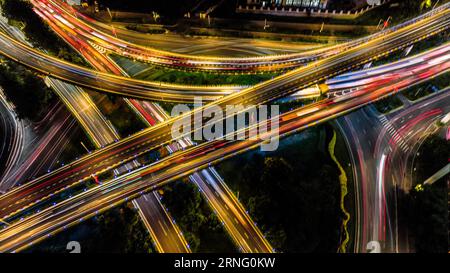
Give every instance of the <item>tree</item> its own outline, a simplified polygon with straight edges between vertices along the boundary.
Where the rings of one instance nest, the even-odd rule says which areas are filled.
[[[445,185],[434,184],[430,186],[425,186],[423,191],[419,191],[412,190],[410,198],[409,223],[414,235],[415,241],[416,252],[433,253],[446,253],[448,249],[448,232],[447,189],[445,183],[441,183]]]
[[[44,83],[41,78],[37,77],[37,76],[23,67],[5,59],[0,66],[0,83],[8,99],[16,106],[15,110],[19,118],[26,118],[35,121],[39,119],[42,109],[46,109],[53,97],[53,93]]]

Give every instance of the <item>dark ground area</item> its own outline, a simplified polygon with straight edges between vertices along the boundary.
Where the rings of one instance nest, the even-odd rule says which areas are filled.
[[[111,95],[107,95],[97,92],[88,90],[88,93],[91,97],[101,112],[113,125],[117,130],[119,134],[122,138],[133,134],[137,132],[146,127],[143,121],[128,107],[123,99],[118,96]]]
[[[231,239],[227,234],[219,220],[208,205],[206,201],[202,196],[197,187],[186,178],[173,183],[163,188],[163,197],[162,202],[168,209],[171,214],[176,220],[185,237],[188,242],[192,252],[198,252],[203,253],[207,252],[226,253],[236,252],[237,251]]]
[[[71,241],[76,241],[80,243],[81,247],[81,253],[154,253],[155,251],[150,236],[147,231],[131,203],[128,203],[107,211],[80,224],[70,228],[26,250],[25,252],[38,253],[66,253],[70,252],[66,248],[67,243]]]
[[[417,183],[421,183],[446,165],[448,162],[450,154],[450,142],[446,140],[435,135],[434,135],[425,140],[419,150],[419,155],[417,155],[414,161],[415,174],[414,179]]]
[[[332,134],[331,126],[320,126],[289,137],[282,141],[277,151],[268,153],[255,150],[225,161],[216,166],[218,171],[243,204],[248,210],[252,218],[263,232],[268,240],[278,251],[287,252],[336,252],[339,245],[340,229],[342,216],[339,207],[340,186],[338,177],[339,171],[327,152],[327,146]]]
[[[56,34],[49,27],[32,9],[32,4],[26,1],[16,0],[0,0],[0,4],[3,16],[9,19],[9,24],[17,26],[22,29],[28,40],[36,48],[47,51],[49,54],[80,65],[90,67],[84,59],[80,57],[77,53]]]
[[[15,110],[19,118],[25,118],[34,121],[38,121],[46,112],[51,103],[54,102],[55,97],[51,89],[47,87],[42,79],[35,73],[11,61],[0,58],[0,86],[2,87],[7,98],[10,101],[16,106]]]
[[[410,193],[398,192],[399,206],[400,224],[407,225],[408,229],[411,233],[412,241],[415,247],[415,251],[419,253],[447,253],[449,244],[448,229],[448,189],[449,175],[430,185],[426,185],[420,190],[412,189]],[[414,178],[414,183],[421,184],[426,179],[448,163],[448,157],[450,154],[450,142],[436,136],[431,136],[424,142],[419,151],[419,156],[416,157],[414,166],[416,170]]]

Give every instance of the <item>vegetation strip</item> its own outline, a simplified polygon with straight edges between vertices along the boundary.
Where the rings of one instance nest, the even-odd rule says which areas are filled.
[[[349,240],[349,236],[347,228],[347,225],[350,219],[350,215],[345,208],[345,203],[344,205],[345,198],[348,192],[347,187],[347,177],[345,171],[335,156],[334,152],[336,141],[337,136],[336,135],[336,131],[333,130],[333,136],[328,146],[328,149],[331,157],[338,167],[341,173],[339,176],[340,186],[341,191],[340,200],[340,207],[345,217],[343,220],[342,224],[344,232],[344,239],[338,249],[338,252],[345,253],[346,251],[347,244]]]

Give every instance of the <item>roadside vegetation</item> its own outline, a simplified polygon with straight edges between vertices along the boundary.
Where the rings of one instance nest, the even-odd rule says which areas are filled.
[[[90,67],[85,60],[78,55],[74,50],[53,32],[50,28],[32,9],[32,5],[29,1],[15,0],[0,0],[0,4],[3,16],[7,18],[10,24],[17,27],[22,30],[30,43],[37,49],[43,50],[52,55],[70,62],[85,66]]]
[[[448,163],[448,159],[450,154],[450,142],[434,134],[423,142],[414,161],[414,166],[415,170],[413,179],[419,183],[421,183],[442,168]]]
[[[332,129],[327,125],[313,128],[283,139],[276,152],[262,152],[258,150],[251,151],[218,164],[217,169],[229,186],[237,196],[268,240],[277,251],[286,252],[336,252],[340,244],[340,234],[343,216],[340,206],[340,194],[339,170],[328,153],[328,144],[331,139]]]
[[[121,137],[126,137],[135,133],[146,127],[144,123],[124,101],[119,97],[112,95],[106,95],[93,91],[88,90],[88,94],[89,94],[100,111],[114,126],[118,132]]]
[[[447,183],[442,180],[430,186],[425,186],[423,190],[419,191],[413,190],[408,197],[405,206],[407,211],[408,225],[412,234],[414,244],[415,252],[420,253],[447,253],[448,249],[448,192]]]
[[[344,138],[337,126],[335,120],[332,126],[336,135],[336,139],[334,147],[334,156],[341,166],[340,171],[340,176],[339,176],[341,185],[340,204],[342,213],[342,218],[340,236],[340,247],[338,248],[338,252],[352,253],[354,246],[354,241],[353,241],[355,230],[355,190],[353,172],[353,167],[348,148]],[[348,241],[346,238],[348,234]]]
[[[421,187],[417,187],[408,193],[399,192],[399,203],[400,217],[401,224],[406,225],[411,232],[412,242],[414,243],[415,251],[419,253],[446,253],[448,250],[448,183],[449,174],[431,185],[424,185]],[[419,150],[419,154],[414,161],[414,166],[415,170],[412,181],[416,184],[421,184],[428,178],[448,163],[448,156],[450,153],[450,143],[437,135],[427,138]]]
[[[19,118],[24,119],[28,119],[32,121],[38,121],[43,116],[50,105],[54,100],[54,94],[35,73],[18,64],[6,59],[0,58],[0,85],[3,89],[5,94],[10,102],[14,104],[16,108],[15,110]]]
[[[182,180],[166,186],[162,190],[163,194],[162,202],[168,209],[170,214],[176,219],[177,223],[182,231],[184,236],[188,242],[192,252],[214,252],[225,253],[236,252],[237,250],[230,238],[226,233],[222,224],[209,206],[196,186],[190,182],[187,177]]]
[[[155,28],[151,28],[138,24],[134,24],[132,25],[128,25],[127,24],[126,29],[135,31],[148,34],[161,34],[165,33],[166,30],[164,29]]]
[[[153,81],[168,82],[172,83],[194,85],[236,85],[247,86],[254,85],[263,81],[268,80],[277,75],[273,73],[261,74],[255,74],[247,75],[243,74],[235,75],[224,75],[212,73],[198,72],[188,72],[165,68],[157,67],[149,69],[142,73],[141,73],[135,77],[142,80]]]
[[[373,103],[373,104],[379,113],[386,114],[402,106],[403,104],[399,98],[397,96],[393,95],[394,96],[389,96]]]
[[[339,176],[340,188],[340,207],[343,217],[341,228],[341,236],[340,245],[338,249],[338,253],[347,253],[347,246],[350,240],[348,229],[348,224],[350,220],[350,214],[347,210],[345,204],[346,206],[346,197],[348,193],[348,179],[345,171],[335,154],[335,149],[337,141],[337,133],[333,129],[333,135],[329,144],[328,145],[328,149],[330,156],[337,166],[340,172]]]
[[[68,242],[73,241],[79,242],[81,246],[81,253],[152,253],[156,252],[152,242],[150,236],[131,203],[127,203],[109,210],[82,223],[64,230],[53,237],[41,242],[25,251],[33,253],[70,253],[66,248]]]

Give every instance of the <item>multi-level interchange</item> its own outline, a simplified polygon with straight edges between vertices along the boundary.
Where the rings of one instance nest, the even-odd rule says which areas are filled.
[[[174,45],[183,43],[176,34],[157,34],[165,40],[94,19],[79,6],[74,8],[62,0],[30,0],[33,11],[63,41],[87,63],[85,67],[56,57],[32,43],[8,19],[1,20],[0,49],[2,60],[35,72],[54,93],[59,101],[43,120],[49,133],[32,141],[29,122],[16,117],[6,91],[1,93],[2,108],[0,169],[0,252],[27,251],[74,226],[115,207],[131,202],[152,240],[154,249],[161,253],[185,253],[193,251],[189,239],[164,204],[164,188],[181,179],[194,185],[219,221],[238,251],[245,253],[270,253],[283,251],[252,218],[255,211],[250,212],[239,196],[239,190],[232,189],[216,164],[239,157],[266,144],[269,139],[283,142],[286,137],[327,123],[340,133],[342,141],[335,144],[349,150],[349,163],[339,167],[352,182],[341,196],[342,221],[351,223],[340,229],[340,241],[336,249],[341,252],[403,252],[416,251],[400,220],[397,192],[418,192],[448,179],[449,165],[445,161],[441,170],[424,182],[412,180],[421,145],[429,136],[436,135],[449,139],[450,92],[447,84],[441,89],[429,81],[440,78],[447,80],[450,67],[450,42],[432,43],[436,37],[447,40],[450,23],[450,5],[443,1],[400,23],[379,26],[369,34],[330,45],[312,46],[307,50],[298,50],[299,46],[278,44],[286,51],[247,57],[209,56],[195,51],[211,47],[231,47],[231,38],[198,39],[178,50],[173,50]],[[157,70],[227,77],[262,75],[274,75],[256,84],[231,83],[198,85],[137,78],[119,60]],[[105,116],[105,107],[99,105],[103,97],[114,98],[114,104],[123,105],[147,127],[124,137],[119,128]],[[198,140],[191,136],[215,126],[215,130],[254,107],[280,105],[280,111],[277,115],[260,119],[250,115],[246,125],[222,132],[218,138]],[[85,147],[85,155],[57,167],[54,163],[67,143],[72,130],[79,125],[95,149],[88,148],[82,140],[76,143]],[[403,101],[403,109],[378,113],[373,105],[394,97]],[[237,48],[248,51],[261,49],[266,42],[268,47],[277,48],[278,41],[259,41],[260,46],[241,44]],[[172,117],[167,105],[188,104],[190,111]],[[424,88],[434,91],[414,102],[405,97],[405,92],[420,93]],[[174,136],[173,128],[186,119],[189,126],[183,133]],[[236,140],[235,135],[249,136],[252,131],[262,132],[259,137]],[[225,108],[240,104],[240,111],[229,113]],[[368,14],[387,7],[387,3],[364,13]],[[222,117],[207,114],[223,108]],[[299,102],[284,109],[282,103]],[[204,104],[192,107],[200,97]]]

